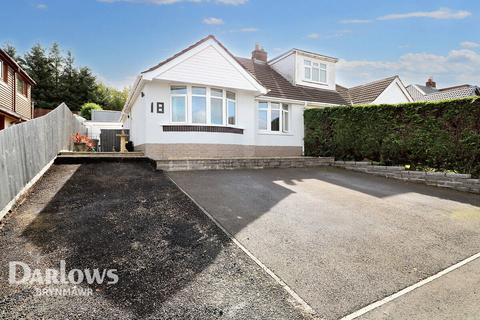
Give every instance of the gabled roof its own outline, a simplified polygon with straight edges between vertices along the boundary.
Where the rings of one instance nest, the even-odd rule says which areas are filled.
[[[223,55],[229,62],[258,92],[264,93],[268,92],[266,88],[262,86],[261,82],[245,69],[233,54],[220,42],[212,35],[208,35],[208,36],[200,40],[154,66],[142,72],[141,77],[145,80],[151,80],[157,76],[155,72],[163,73],[176,64],[181,62],[183,58],[188,60],[189,54],[195,54],[195,51],[201,51],[205,43],[213,44],[214,48],[216,46],[219,53]]]
[[[399,78],[397,75],[391,77],[379,80],[365,84],[353,87],[348,89],[348,93],[350,97],[350,102],[353,104],[367,104],[371,103],[377,99],[380,95],[392,82]]]
[[[449,99],[464,98],[474,96],[480,96],[480,87],[466,84],[464,85],[460,85],[444,88],[438,89],[425,86],[417,85],[409,85],[407,89],[411,95],[414,101],[433,101]]]
[[[237,61],[261,83],[265,87],[270,91],[265,96],[269,97],[302,101],[319,103],[344,105],[349,104],[337,91],[312,88],[303,86],[294,85],[267,64],[263,63],[255,63],[252,59],[236,57]]]
[[[2,49],[0,49],[0,58],[4,61],[13,69],[18,73],[21,74],[30,85],[36,85],[36,83],[20,65]]]
[[[423,98],[424,101],[432,101],[449,99],[464,98],[474,96],[480,96],[480,88],[475,86],[461,86],[461,87],[445,90],[438,91],[434,93],[426,95]]]

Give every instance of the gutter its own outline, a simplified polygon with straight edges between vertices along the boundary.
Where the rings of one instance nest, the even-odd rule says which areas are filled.
[[[130,112],[131,108],[130,103],[131,105],[132,100],[136,94],[138,87],[139,89],[140,84],[143,80],[143,75],[140,75],[136,78],[134,87],[125,104],[120,118],[120,122],[124,123],[125,116],[128,116]]]

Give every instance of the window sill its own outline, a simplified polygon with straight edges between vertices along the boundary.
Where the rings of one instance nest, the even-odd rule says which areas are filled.
[[[290,132],[282,132],[266,131],[258,131],[257,133],[260,135],[270,135],[287,136],[292,136],[294,135]]]
[[[174,124],[162,124],[163,132],[194,132],[217,133],[243,134],[244,130],[245,129],[231,126],[209,125],[181,124],[176,123]]]
[[[29,100],[27,97],[22,94],[17,92],[17,96],[23,99],[28,102]]]
[[[233,125],[226,125],[208,124],[196,123],[176,122],[172,122],[168,123],[160,123],[161,126],[196,126],[215,127],[226,127],[230,128],[239,129],[246,130],[244,129],[246,128]]]
[[[328,86],[328,83],[326,82],[315,82],[317,81],[307,80],[303,79],[303,82],[313,84],[319,85],[323,85]]]

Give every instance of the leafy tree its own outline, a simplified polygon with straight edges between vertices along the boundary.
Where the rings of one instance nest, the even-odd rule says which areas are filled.
[[[47,55],[44,48],[39,43],[33,47],[24,56],[22,65],[30,76],[34,79],[37,84],[32,92],[32,98],[37,107],[46,108],[51,108],[55,107],[55,101],[53,93],[54,88],[53,67],[50,59]]]
[[[64,102],[74,111],[78,111],[82,105],[88,102],[93,102],[103,106],[108,110],[122,110],[128,95],[128,89],[118,90],[98,82],[91,69],[87,67],[76,67],[74,55],[69,51],[64,55],[58,43],[53,43],[49,49],[46,49],[39,44],[35,45],[22,57],[17,55],[15,48],[10,45],[4,45],[4,50],[10,55],[16,59],[19,63],[36,82],[37,84],[32,91],[32,98],[36,107],[45,108],[56,108],[60,103]]]
[[[5,45],[4,43],[3,49],[10,57],[17,61],[19,60],[19,57],[17,57],[17,52],[15,47],[8,43],[6,43]]]
[[[121,91],[111,87],[107,86],[100,82],[97,86],[95,94],[96,94],[95,102],[103,106],[108,110],[115,110],[119,111],[122,110],[128,96],[128,88],[125,88]]]
[[[51,95],[52,93],[52,101],[50,101],[56,105],[59,105],[64,99],[63,93],[61,85],[61,77],[63,70],[64,59],[62,55],[61,50],[58,43],[53,43],[49,51],[49,59],[51,64],[52,70],[52,81],[53,85]]]
[[[97,104],[93,103],[86,103],[84,104],[83,104],[80,110],[80,115],[86,119],[89,120],[91,120],[91,114],[92,110],[103,110],[101,106]]]

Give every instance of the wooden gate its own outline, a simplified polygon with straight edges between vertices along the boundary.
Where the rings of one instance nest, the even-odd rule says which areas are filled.
[[[104,152],[120,151],[120,138],[116,135],[122,133],[123,130],[125,134],[129,135],[129,130],[127,129],[101,129],[100,138],[100,142],[99,151]]]

